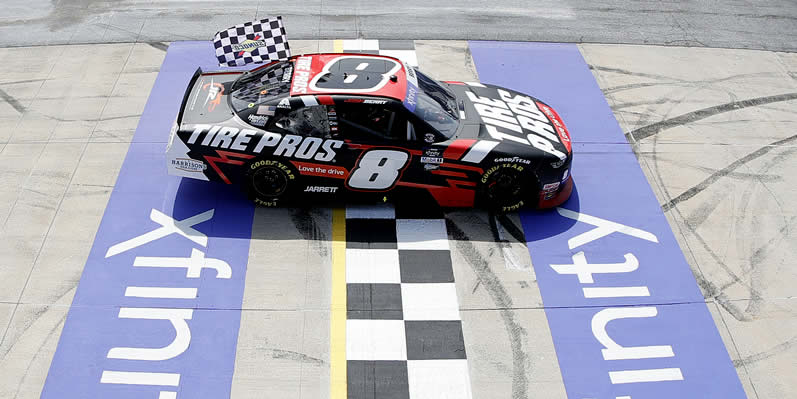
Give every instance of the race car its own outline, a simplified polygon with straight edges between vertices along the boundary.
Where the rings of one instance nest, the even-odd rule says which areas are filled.
[[[274,62],[246,72],[196,72],[190,82],[169,139],[167,161],[169,173],[178,176],[240,185],[256,204],[269,207],[294,204],[300,200],[388,201],[408,195],[414,200],[431,199],[442,207],[485,207],[506,213],[524,207],[548,209],[567,200],[572,190],[571,166],[572,150],[569,132],[555,110],[536,98],[501,87],[473,82],[437,81],[396,58],[376,55],[331,53],[294,56],[287,60]]]

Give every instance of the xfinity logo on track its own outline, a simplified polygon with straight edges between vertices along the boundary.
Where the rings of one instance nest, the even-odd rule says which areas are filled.
[[[159,387],[159,399],[175,399],[181,388],[181,370],[175,368],[163,373],[162,363],[179,357],[190,349],[192,341],[191,322],[194,316],[195,302],[198,298],[198,288],[192,286],[205,286],[209,283],[199,284],[195,281],[202,275],[212,276],[216,279],[231,279],[232,269],[228,263],[220,259],[206,258],[204,250],[208,244],[208,237],[193,227],[211,219],[214,214],[214,208],[182,220],[177,220],[153,208],[149,219],[159,226],[145,233],[110,246],[105,255],[105,259],[131,251],[136,251],[150,243],[173,235],[180,236],[196,245],[190,252],[173,256],[140,256],[137,252],[131,266],[133,274],[165,273],[172,276],[174,269],[185,269],[184,286],[180,287],[142,284],[127,286],[123,294],[131,304],[140,301],[142,306],[124,306],[119,308],[117,318],[136,320],[135,324],[145,344],[137,347],[117,346],[108,349],[106,358],[139,362],[135,363],[118,363],[112,368],[104,367],[99,383],[129,386],[150,386]],[[154,298],[183,301],[181,307],[146,307]],[[160,337],[152,332],[161,331],[160,324],[169,323],[174,331]],[[128,369],[121,364],[137,365]],[[211,269],[210,274],[203,273],[203,269]]]
[[[590,326],[596,344],[595,351],[599,351],[610,370],[607,376],[612,385],[684,380],[680,367],[672,367],[678,363],[672,345],[638,345],[645,341],[645,337],[639,337],[636,346],[628,345],[615,341],[606,325],[617,323],[620,327],[632,322],[627,319],[650,319],[658,316],[658,306],[618,306],[604,308],[594,313]],[[551,264],[550,267],[559,275],[577,279],[581,287],[579,295],[586,299],[599,300],[610,298],[651,297],[651,293],[647,285],[631,285],[619,286],[615,283],[606,285],[597,283],[608,279],[599,276],[632,273],[640,267],[640,262],[632,252],[616,253],[616,261],[594,261],[590,258],[607,258],[607,252],[612,246],[604,245],[599,253],[587,254],[583,250],[573,253],[571,264]],[[560,216],[595,227],[569,239],[567,243],[571,251],[611,235],[622,235],[658,244],[658,238],[650,232],[596,217],[562,208],[556,208]],[[643,367],[629,361],[646,359]],[[654,359],[661,359],[658,363]]]
[[[319,161],[332,161],[336,155],[335,149],[343,147],[343,141],[313,137],[307,137],[295,135],[281,135],[277,133],[209,125],[194,125],[186,144],[193,145],[200,141],[200,145],[214,148],[229,149],[253,154],[259,154],[267,149],[273,149],[272,155],[276,156],[293,157],[301,159],[313,159]]]
[[[530,145],[542,151],[552,155],[562,160],[566,160],[566,154],[556,149],[554,143],[560,142],[556,132],[544,113],[540,111],[536,103],[526,96],[518,95],[513,97],[504,90],[498,89],[501,100],[477,96],[471,91],[465,92],[485,124],[490,135],[494,139],[502,141],[508,140],[523,144]],[[524,130],[529,133],[523,137]]]

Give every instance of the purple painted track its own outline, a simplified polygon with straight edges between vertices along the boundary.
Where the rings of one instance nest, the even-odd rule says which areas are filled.
[[[654,195],[592,74],[575,45],[518,43],[471,42],[470,47],[481,81],[511,88],[537,97],[555,108],[568,126],[574,141],[574,160],[572,168],[575,184],[574,196],[562,207],[571,211],[525,212],[521,216],[568,396],[575,399],[590,398],[742,398],[746,396],[700,291]],[[600,236],[581,235],[597,228],[587,220],[575,221],[579,213],[639,229]],[[590,219],[609,228],[618,226]]]
[[[229,398],[235,357],[253,213],[253,205],[229,186],[174,177],[166,175],[165,150],[168,135],[189,80],[198,66],[211,70],[218,69],[210,42],[184,42],[171,44],[151,93],[106,209],[68,315],[41,398],[159,398]],[[179,221],[204,213],[206,221],[188,225],[199,232],[182,229],[189,237],[173,232],[162,237],[144,236],[149,239],[119,247],[121,243],[156,230],[172,219]],[[204,255],[205,262],[196,261],[191,271],[186,260],[193,255],[197,258]],[[154,258],[172,257],[172,261]],[[196,288],[195,299],[190,293]]]

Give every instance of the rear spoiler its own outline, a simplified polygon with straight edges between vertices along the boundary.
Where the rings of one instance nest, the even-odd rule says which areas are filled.
[[[190,95],[194,86],[196,81],[203,72],[201,68],[197,68],[189,82],[184,95],[179,112],[177,118],[176,122],[178,126],[181,124],[184,111]]]

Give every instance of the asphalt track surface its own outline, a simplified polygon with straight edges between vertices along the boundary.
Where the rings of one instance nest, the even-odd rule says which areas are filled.
[[[283,15],[292,39],[432,39],[537,41],[550,42],[636,44],[757,49],[777,51],[797,51],[797,3],[789,0],[745,1],[624,1],[548,0],[523,3],[504,0],[485,2],[472,0],[435,2],[407,1],[388,3],[365,1],[307,1],[295,2],[275,1],[201,0],[180,2],[157,0],[77,0],[5,0],[0,18],[0,46],[18,46],[81,43],[148,42],[183,40],[208,40],[218,28],[269,15]]]
[[[188,286],[185,272],[150,280],[126,271],[115,284],[92,284],[85,279],[98,278],[92,264],[117,242],[157,227],[149,213],[128,212],[128,207],[156,207],[179,219],[193,216],[214,203],[222,221],[198,226],[209,238],[207,257],[225,258],[234,267],[226,287],[203,278],[191,321],[193,352],[159,371],[178,365],[186,379],[179,394],[222,392],[221,397],[262,397],[265,391],[281,397],[335,397],[335,302],[341,276],[334,259],[341,249],[341,215],[330,209],[252,210],[223,190],[217,192],[188,183],[130,187],[124,181],[141,181],[142,169],[158,176],[157,160],[140,154],[158,153],[163,140],[144,107],[158,76],[177,77],[178,70],[161,65],[168,43],[2,49],[8,64],[0,84],[0,148],[5,185],[2,190],[3,220],[1,324],[6,324],[0,346],[0,397],[58,397],[69,388],[41,390],[99,350],[103,358],[109,348],[159,342],[156,335],[174,330],[166,322],[142,340],[134,327],[121,334],[114,322],[121,313],[86,315],[88,330],[63,327],[67,313],[80,315],[81,305],[96,305],[132,285]],[[649,287],[652,299],[638,308],[657,306],[656,320],[690,326],[674,336],[659,324],[636,324],[624,334],[609,323],[608,334],[629,345],[673,345],[673,362],[615,360],[648,368],[681,367],[690,390],[677,396],[690,397],[704,388],[720,397],[734,397],[739,380],[748,398],[793,397],[796,321],[792,227],[794,220],[794,143],[797,58],[785,53],[646,46],[578,45],[582,65],[544,46],[446,41],[415,41],[419,66],[440,78],[500,82],[512,88],[524,55],[560,61],[530,69],[541,74],[538,80],[527,77],[525,91],[563,100],[554,106],[576,112],[566,120],[618,129],[602,145],[582,136],[581,160],[587,167],[611,153],[617,164],[600,165],[622,180],[638,182],[628,171],[641,167],[657,199],[653,199],[647,186],[601,183],[606,175],[583,167],[577,211],[603,215],[626,208],[614,220],[653,232],[663,243],[670,233],[654,221],[663,210],[691,270],[691,284],[701,290],[678,289],[661,298],[680,266],[673,242],[643,249],[644,240],[613,240],[595,248],[585,247],[587,261],[615,261],[623,249],[639,257],[642,280],[608,282]],[[581,317],[556,318],[570,309],[592,314],[598,310],[567,297],[566,290],[585,287],[573,275],[558,279],[547,265],[574,263],[567,251],[552,250],[526,213],[501,221],[479,211],[457,211],[444,214],[473,398],[576,397],[607,382],[605,365],[579,353],[598,354],[594,340],[585,341],[573,322]],[[135,256],[184,256],[202,245],[180,238],[142,249]],[[590,85],[605,97],[615,117],[594,114],[601,103],[587,102]],[[330,41],[295,42],[296,51],[333,51],[338,48]],[[659,397],[672,385],[665,384],[628,393],[633,397]],[[115,304],[159,307],[157,300],[138,297]],[[81,385],[78,378],[62,380],[78,395],[98,387]],[[105,359],[99,364],[139,370],[132,361]],[[134,261],[121,253],[107,259],[129,270]],[[78,52],[102,54],[102,61],[67,57]],[[710,349],[715,355],[684,361],[684,351],[693,354]],[[76,350],[75,338],[89,350],[65,356],[58,347]],[[595,397],[621,397],[618,391],[592,391]],[[378,374],[356,376],[349,379],[376,383]],[[660,256],[656,270],[644,270],[654,256]],[[735,367],[737,382],[720,372]],[[613,195],[630,202],[622,207],[612,203]],[[127,218],[128,223],[112,223],[108,216]],[[124,158],[132,159],[133,169],[121,167]],[[247,263],[245,281],[241,281],[241,262]],[[571,235],[589,229],[570,226]],[[575,79],[578,68],[592,72]],[[514,46],[525,49],[508,58]],[[596,285],[608,283],[595,274]],[[605,376],[596,384],[592,373]]]

